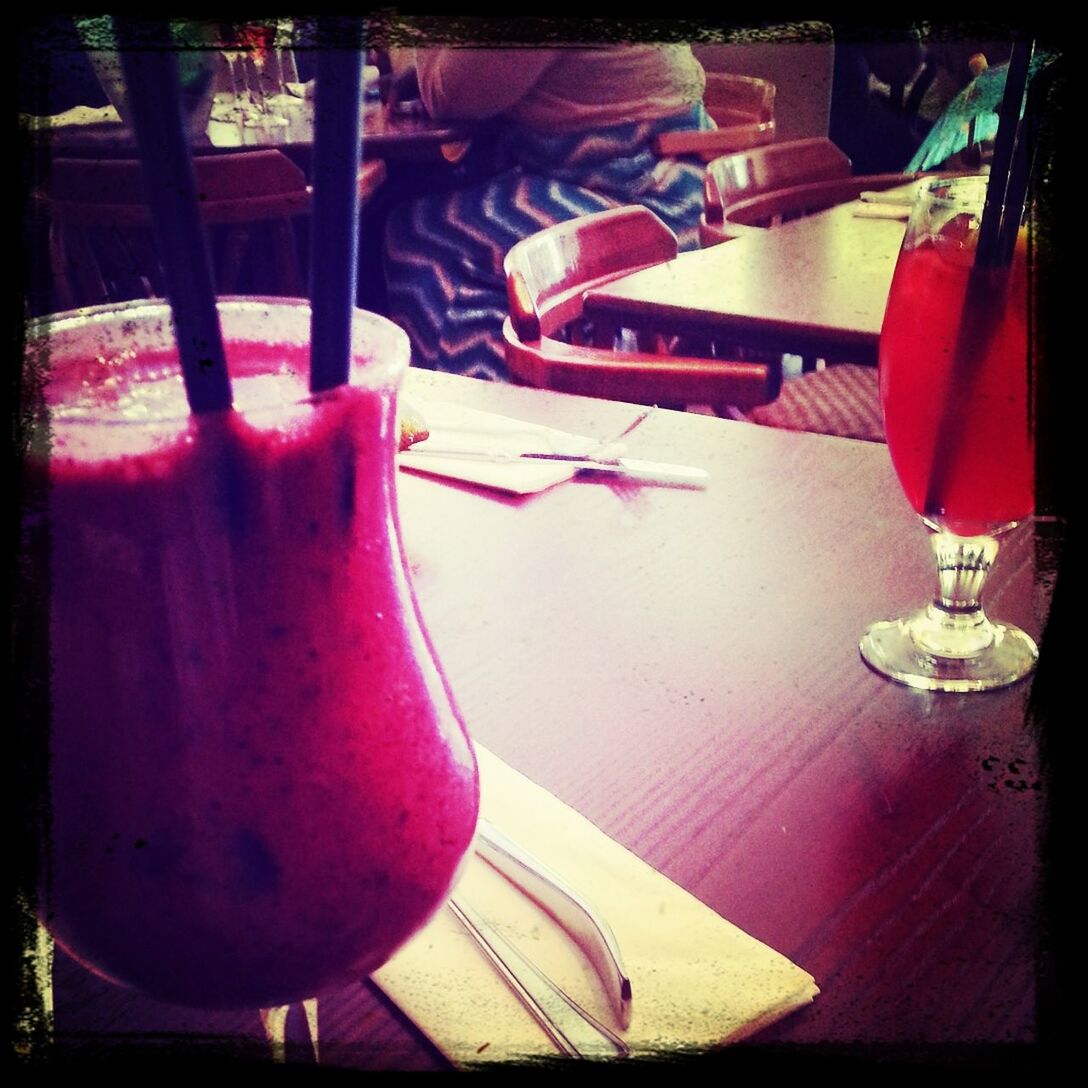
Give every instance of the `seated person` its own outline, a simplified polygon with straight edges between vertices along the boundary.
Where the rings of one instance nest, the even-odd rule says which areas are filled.
[[[435,119],[495,120],[494,138],[482,140],[488,159],[480,181],[457,190],[425,195],[393,207],[385,230],[384,253],[389,315],[409,332],[415,365],[493,380],[507,379],[501,328],[507,309],[503,259],[514,242],[556,222],[617,206],[638,203],[653,209],[677,234],[682,248],[696,248],[704,166],[697,158],[660,158],[650,148],[654,135],[670,130],[714,128],[702,105],[705,72],[686,45],[648,44],[589,48],[439,48],[414,51],[420,99]]]

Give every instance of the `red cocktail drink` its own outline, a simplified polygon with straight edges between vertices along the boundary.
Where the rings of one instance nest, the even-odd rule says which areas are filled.
[[[187,409],[165,304],[138,304],[55,319],[49,328],[51,583],[51,829],[42,909],[58,942],[98,973],[164,1000],[207,1007],[253,1007],[287,1003],[368,974],[382,964],[443,902],[474,833],[479,786],[473,750],[418,616],[401,549],[394,490],[395,402],[408,351],[402,332],[378,317],[356,313],[351,384],[313,397],[307,391],[309,309],[304,304],[253,301],[220,303],[235,410],[193,417]]]
[[[1034,470],[1026,232],[1018,230],[1023,209],[1006,190],[989,202],[987,176],[934,179],[919,184],[893,278],[881,335],[879,359],[881,396],[889,452],[905,496],[929,529],[937,576],[936,592],[928,604],[899,618],[870,624],[858,644],[862,657],[875,671],[910,686],[934,691],[981,691],[1010,685],[1032,672],[1039,652],[1032,638],[1014,625],[990,622],[982,606],[981,593],[998,551],[998,538],[1033,514]]]
[[[963,536],[984,535],[1021,520],[1033,512],[1034,464],[1028,357],[1028,297],[1026,239],[1022,238],[1011,268],[983,270],[981,285],[967,293],[973,254],[953,237],[937,236],[901,253],[895,272],[880,342],[880,386],[888,445],[899,480],[912,507],[936,526]]]

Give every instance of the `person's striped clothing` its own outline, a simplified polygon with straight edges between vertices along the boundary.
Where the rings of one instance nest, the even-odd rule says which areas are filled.
[[[575,133],[552,134],[522,129],[510,130],[499,139],[498,160],[505,167],[491,179],[464,189],[425,196],[400,205],[391,212],[385,235],[385,264],[390,316],[405,328],[411,338],[414,365],[494,380],[507,378],[500,330],[508,308],[502,266],[507,250],[520,239],[554,223],[612,207],[637,203],[651,208],[676,232],[682,249],[696,248],[705,165],[696,158],[659,158],[650,148],[656,133],[680,129],[712,127],[701,104],[678,116]]]

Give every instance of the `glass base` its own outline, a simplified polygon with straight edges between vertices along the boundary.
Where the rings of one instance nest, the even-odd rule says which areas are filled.
[[[1032,638],[1015,626],[991,623],[980,611],[969,618],[949,613],[932,604],[915,613],[896,620],[877,622],[867,629],[860,642],[860,652],[867,664],[880,674],[911,687],[933,691],[964,692],[990,690],[1010,685],[1030,674],[1036,663],[1039,653]]]

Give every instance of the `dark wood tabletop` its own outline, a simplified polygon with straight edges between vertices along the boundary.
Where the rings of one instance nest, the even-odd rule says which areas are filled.
[[[947,695],[916,692],[871,673],[859,658],[858,639],[866,624],[923,602],[934,578],[925,533],[899,490],[885,446],[657,410],[627,440],[631,456],[704,466],[711,476],[703,491],[576,480],[524,499],[401,472],[398,485],[404,544],[424,618],[473,737],[726,918],[813,974],[821,992],[812,1004],[729,1051],[756,1064],[832,1053],[863,1059],[1009,1067],[1039,1043],[1037,1008],[1047,777],[1030,703],[1032,681],[993,694]],[[163,1060],[180,1039],[186,1054],[260,1055],[256,1013],[189,1013],[112,988],[58,955],[55,990],[57,1047],[75,1062],[135,1051]],[[320,1001],[323,1064],[375,1069],[442,1069],[445,1061],[373,986],[362,984]],[[412,371],[408,388],[417,405],[446,399],[595,437],[615,434],[637,414],[632,406]],[[1042,636],[1053,582],[1048,554],[1030,524],[1003,545],[988,594],[990,613]]]
[[[696,251],[594,288],[586,295],[585,312],[635,327],[699,335],[779,352],[823,357],[833,361],[875,363],[880,328],[895,263],[906,225],[902,220],[858,217],[855,212],[860,202],[854,202]]]

